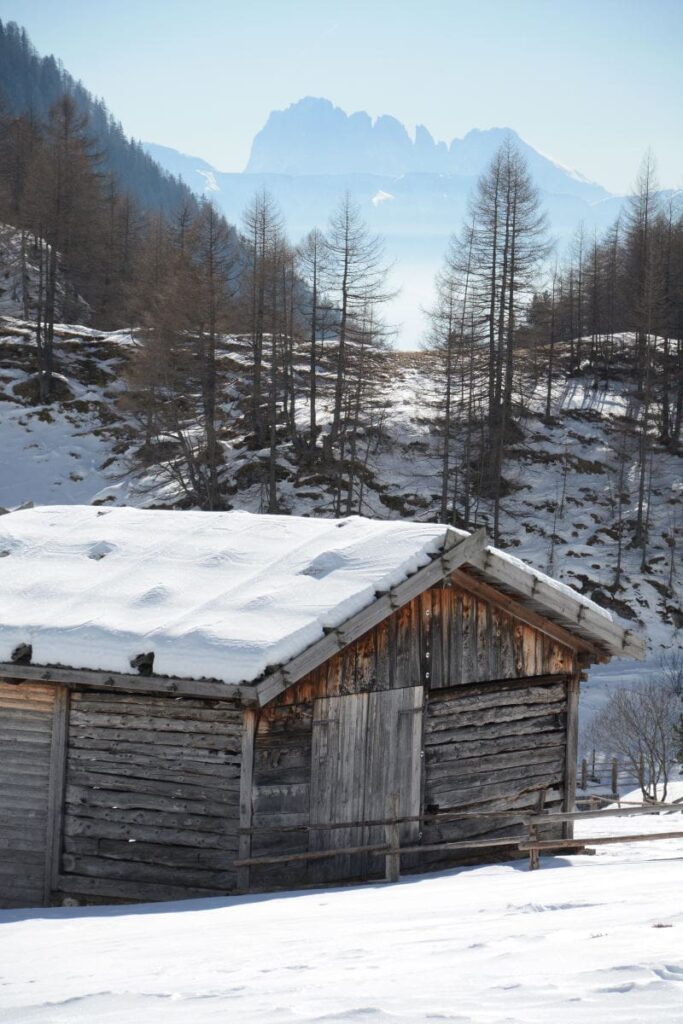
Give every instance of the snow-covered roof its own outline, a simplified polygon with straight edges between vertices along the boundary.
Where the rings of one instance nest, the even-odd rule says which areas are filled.
[[[144,652],[154,652],[153,674],[192,679],[214,679],[233,684],[254,681],[270,668],[286,663],[373,602],[377,594],[403,582],[442,551],[450,528],[442,525],[352,517],[339,520],[249,514],[245,512],[150,511],[124,507],[56,506],[17,511],[0,518],[0,663],[8,663],[19,645],[32,645],[31,664],[130,673],[132,659]],[[537,583],[551,589],[575,610],[582,609],[618,640],[621,631],[612,622],[610,614],[579,594],[496,549],[487,548],[485,574],[494,565],[521,575],[535,594]]]

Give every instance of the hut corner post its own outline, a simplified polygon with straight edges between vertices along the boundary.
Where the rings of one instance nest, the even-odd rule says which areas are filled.
[[[576,669],[567,681],[567,719],[566,742],[565,781],[563,808],[563,812],[574,812],[576,803],[579,709],[580,672]],[[566,839],[574,839],[574,824],[571,820],[562,824],[562,837]]]
[[[251,832],[253,803],[253,781],[255,740],[258,721],[258,712],[251,707],[244,710],[242,739],[239,812],[239,823],[240,827],[238,851],[239,860],[250,859],[252,847],[252,836]],[[250,868],[248,864],[237,867],[237,890],[248,891],[250,884]]]
[[[55,690],[55,697],[50,754],[50,769],[48,795],[46,850],[43,902],[46,907],[51,904],[54,892],[58,889],[61,865],[66,777],[66,767],[70,693],[67,687],[57,686]]]

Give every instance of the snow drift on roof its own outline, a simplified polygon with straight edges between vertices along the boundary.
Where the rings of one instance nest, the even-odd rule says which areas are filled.
[[[86,506],[57,506],[15,512],[0,519],[0,556],[0,662],[8,662],[19,644],[32,644],[32,664],[131,673],[131,660],[144,652],[154,652],[154,674],[237,683],[254,681],[270,667],[283,664],[372,602],[376,593],[396,585],[423,566],[442,548],[448,527],[437,524],[370,520],[359,517],[336,520],[249,514],[245,512],[148,511],[124,507],[108,509]],[[556,584],[578,601],[607,614],[562,584]],[[520,562],[526,572],[538,574]]]

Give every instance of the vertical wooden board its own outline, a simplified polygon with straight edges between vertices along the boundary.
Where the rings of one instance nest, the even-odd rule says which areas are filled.
[[[397,732],[398,740],[398,755],[396,761],[396,767],[398,775],[399,813],[400,817],[414,817],[420,814],[422,798],[423,778],[423,762],[422,749],[424,706],[424,691],[422,687],[416,687],[402,692],[402,705],[398,710],[399,723]],[[403,842],[416,841],[420,831],[420,821],[402,824],[400,834]]]
[[[476,603],[477,643],[477,681],[485,681],[496,677],[492,675],[490,615],[491,609],[488,603],[477,599]]]
[[[395,688],[399,686],[397,663],[398,637],[398,618],[397,614],[393,614],[388,621],[388,635],[387,635],[390,688]]]
[[[419,815],[421,784],[421,743],[422,733],[423,687],[414,687],[383,693],[369,694],[367,724],[364,811],[365,820],[386,819],[390,800],[395,793],[398,797],[399,817]],[[384,841],[382,828],[371,833],[370,842]],[[408,825],[406,834],[417,834],[419,823]]]
[[[356,689],[356,676],[357,648],[355,643],[346,647],[338,656],[340,667],[339,694],[344,695],[349,695],[355,693]]]
[[[377,689],[386,690],[392,688],[393,684],[392,658],[390,641],[392,617],[379,624],[375,632],[375,685]]]
[[[49,905],[53,891],[57,888],[61,865],[65,786],[66,782],[66,767],[70,694],[66,687],[55,687],[50,763],[44,890],[44,904]]]
[[[463,681],[462,659],[463,637],[463,598],[461,592],[453,591],[450,604],[449,643],[449,686],[460,685]]]
[[[471,674],[471,650],[472,646],[470,613],[471,609],[472,600],[471,596],[467,594],[462,594],[462,666],[461,681],[464,685],[473,681]]]
[[[462,676],[461,680],[463,684],[476,682],[478,678],[477,647],[477,599],[464,593],[462,609],[462,634],[463,638],[462,647],[463,654],[462,667]]]
[[[431,689],[438,689],[447,686],[447,671],[446,667],[448,663],[447,646],[448,637],[447,620],[450,592],[450,587],[435,587],[430,591],[431,597],[431,637],[429,665],[429,679],[424,679],[424,684]]]
[[[240,860],[247,858],[251,855],[252,841],[251,833],[245,830],[252,828],[254,760],[256,734],[258,723],[258,713],[252,709],[246,709],[244,713],[242,732],[240,788],[239,821],[240,828],[238,852]],[[249,866],[238,867],[236,879],[238,889],[248,890],[250,881],[250,870]]]
[[[310,825],[361,821],[363,816],[363,804],[368,693],[315,700],[312,739],[310,817]],[[357,876],[362,868],[357,858],[353,859],[349,854],[309,862],[309,881],[316,882]],[[311,830],[309,844],[311,852],[362,844],[362,829],[357,827],[328,830]]]
[[[563,810],[569,812],[575,810],[577,760],[578,754],[579,696],[580,688],[579,677],[576,673],[567,681],[567,711],[566,756],[564,779]],[[573,838],[573,822],[565,822],[563,828],[563,838]]]
[[[47,874],[52,870],[48,857],[49,834],[54,818],[50,818],[50,774],[52,754],[52,739],[55,717],[55,687],[36,684],[13,685],[0,682],[0,826],[6,839],[0,850],[0,906],[41,906],[46,900]]]
[[[502,657],[502,640],[503,628],[502,615],[499,609],[494,606],[490,606],[488,626],[488,639],[490,667],[490,679],[495,680],[503,678]]]
[[[546,639],[540,632],[533,630],[533,634],[535,641],[535,656],[536,674],[540,675],[548,673],[547,665],[548,661],[546,654],[547,650]]]
[[[532,676],[542,673],[542,668],[536,664],[536,654],[538,633],[531,627],[523,624],[521,627],[522,655],[523,662],[520,676]]]
[[[419,645],[419,675],[410,685],[431,685],[433,653],[433,595],[432,590],[427,590],[416,599],[416,611],[419,618],[420,629],[415,639]]]
[[[517,677],[523,677],[525,673],[524,626],[521,622],[515,622],[513,626],[513,631],[512,635],[513,639],[514,665],[514,675]]]
[[[415,599],[402,607],[397,613],[396,674],[395,684],[396,688],[402,688],[421,684],[422,663],[422,626],[419,599]]]
[[[377,659],[376,646],[379,627],[361,637],[355,644],[356,651],[355,674],[355,690],[359,692],[383,688],[377,674]]]
[[[511,617],[501,612],[500,654],[501,670],[499,678],[503,679],[508,678],[514,678],[516,674],[515,670],[514,649],[514,622]]]

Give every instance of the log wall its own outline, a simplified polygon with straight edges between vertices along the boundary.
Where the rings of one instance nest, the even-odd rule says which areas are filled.
[[[386,724],[385,704],[396,716],[392,737],[405,728],[413,743],[411,792],[420,794],[423,809],[449,808],[485,811],[535,806],[540,785],[547,789],[546,807],[558,806],[567,798],[566,752],[567,708],[565,682],[541,682],[539,677],[565,675],[574,670],[575,652],[540,629],[519,620],[509,610],[448,580],[420,595],[258,711],[227,700],[72,691],[24,682],[15,687],[0,683],[0,812],[5,828],[0,840],[0,900],[4,883],[16,883],[14,894],[19,903],[159,900],[222,894],[237,888],[294,885],[318,881],[326,871],[303,863],[235,870],[234,859],[311,852],[324,841],[305,826],[320,821],[312,801],[323,776],[314,778],[315,716],[320,730],[324,710],[330,722],[351,722],[328,699],[383,693],[381,714],[372,715],[373,701],[357,700],[366,733],[365,757],[379,779],[387,766],[375,751],[393,749],[388,741],[376,742],[375,718]],[[511,835],[510,822],[495,818],[425,827],[424,842]],[[420,854],[402,861],[407,870],[443,862]],[[382,859],[366,858],[369,873],[382,873]],[[387,793],[396,784],[383,780]]]
[[[0,682],[0,907],[13,907],[43,904],[47,861],[47,839],[53,723],[55,702],[55,687],[34,684],[14,685]]]
[[[56,901],[70,898],[90,902],[175,899],[224,893],[236,887],[235,861],[238,845],[241,745],[243,710],[234,703],[162,697],[115,695],[91,692],[72,695],[68,734],[62,854]]]
[[[537,807],[541,788],[545,790],[544,809],[561,811],[565,792],[568,679],[544,684],[523,681],[495,686],[476,686],[431,694],[426,709],[424,739],[425,749],[425,811],[461,811],[475,814],[472,818],[426,824],[422,842],[477,840],[527,835],[519,820],[489,814],[498,810],[529,810]],[[449,858],[447,853],[429,855],[428,862],[433,864]],[[546,829],[545,838],[556,837]]]
[[[321,698],[421,686],[429,693],[425,711],[424,805],[435,807],[528,808],[538,799],[537,783],[547,787],[547,807],[560,805],[564,795],[566,702],[565,683],[506,690],[507,681],[572,672],[575,652],[492,603],[448,582],[424,593],[284,692],[259,712],[255,734],[251,817],[244,820],[255,832],[243,852],[254,857],[305,852],[316,847],[306,826],[314,819],[311,805],[312,743],[315,701]],[[248,883],[254,888],[315,881],[321,872],[302,861],[286,865],[251,867]],[[424,842],[518,833],[495,820],[470,827],[430,828],[424,834]],[[480,696],[468,695],[468,686],[483,683],[489,692]],[[403,859],[409,867],[425,866],[423,855]],[[303,826],[284,833],[279,830],[282,826]]]

